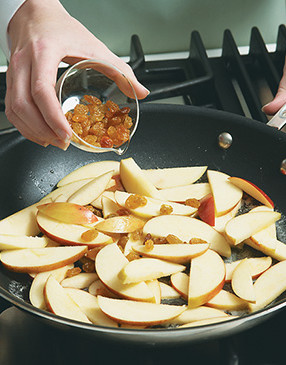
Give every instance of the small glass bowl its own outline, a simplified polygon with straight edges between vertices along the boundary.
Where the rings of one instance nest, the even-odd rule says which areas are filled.
[[[56,92],[62,109],[65,115],[69,111],[73,110],[75,106],[81,102],[84,95],[91,95],[96,97],[104,103],[108,100],[111,100],[121,108],[128,106],[130,109],[129,115],[132,119],[133,126],[130,129],[130,137],[128,141],[117,147],[107,148],[94,146],[88,143],[81,138],[73,131],[74,138],[71,139],[71,144],[80,149],[85,151],[97,153],[108,152],[114,152],[121,155],[127,150],[131,139],[135,132],[139,121],[139,104],[136,94],[132,85],[125,75],[118,69],[114,66],[104,61],[91,59],[78,62],[66,70],[59,79],[56,85]],[[118,81],[118,73],[122,74],[121,84],[126,82],[125,87],[129,88],[130,98],[124,94],[113,80],[105,75],[114,75]]]

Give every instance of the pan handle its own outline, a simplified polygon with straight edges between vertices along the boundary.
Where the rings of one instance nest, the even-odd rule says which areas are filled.
[[[284,104],[280,110],[271,118],[267,124],[269,126],[277,128],[279,130],[281,130],[286,124],[286,104]]]

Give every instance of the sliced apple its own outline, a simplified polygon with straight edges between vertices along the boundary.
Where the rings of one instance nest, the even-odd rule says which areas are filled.
[[[64,202],[54,202],[52,203],[44,204],[37,206],[38,211],[49,217],[60,221],[65,223],[76,224],[88,224],[97,222],[98,220],[97,216],[90,210],[84,206],[72,203]]]
[[[134,238],[132,234],[133,233],[129,234],[128,235],[128,240],[125,245],[124,248],[124,255],[126,256],[130,253],[134,251],[133,248],[133,247],[143,245],[144,241],[144,237],[142,234],[141,236],[137,238],[137,237]]]
[[[286,290],[286,261],[281,261],[271,267],[267,270],[255,281],[254,286],[256,301],[255,303],[249,303],[249,311],[253,312],[263,308],[269,304],[274,300],[281,294]]]
[[[195,199],[199,200],[211,192],[210,185],[207,183],[195,183],[197,184],[192,184],[188,185],[165,189],[163,189],[159,191],[161,199],[176,202],[184,202],[188,199],[194,198]]]
[[[184,242],[189,242],[193,238],[199,238],[205,241],[210,244],[210,248],[214,250],[223,256],[229,257],[231,253],[231,250],[229,245],[225,238],[213,228],[207,224],[195,218],[183,216],[169,215],[165,215],[161,216],[155,217],[147,221],[143,229],[143,232],[145,235],[149,233],[155,237],[165,237],[170,234],[172,234],[176,236]]]
[[[5,250],[27,248],[38,248],[47,246],[49,240],[46,236],[41,237],[25,236],[21,235],[1,234],[0,235],[0,250]]]
[[[277,260],[280,261],[286,260],[286,244],[276,239],[272,238],[264,237],[265,238],[261,238],[255,243],[251,238],[244,241],[246,244],[261,252],[262,252],[266,255],[268,255]]]
[[[279,220],[281,216],[281,214],[277,212],[267,211],[261,211],[259,212],[254,212],[250,213],[242,214],[234,218],[227,223],[225,228],[225,232],[228,238],[232,243],[236,245],[263,229]]]
[[[181,314],[186,308],[185,306],[166,305],[162,304],[148,303],[118,299],[114,299],[98,296],[98,304],[101,309],[107,316],[120,323],[124,323],[138,325],[157,325],[169,320]]]
[[[143,256],[148,257],[155,258],[172,262],[182,264],[188,263],[191,259],[202,254],[209,248],[209,244],[187,244],[181,243],[183,244],[154,244],[152,250],[148,250],[145,245],[141,244],[142,245],[136,245],[132,246],[132,249],[139,254]]]
[[[64,291],[81,310],[93,324],[110,327],[118,327],[118,324],[105,315],[99,307],[98,302],[96,297],[85,291],[74,288],[65,288]]]
[[[202,326],[209,325],[216,323],[218,323],[228,321],[232,319],[238,318],[238,316],[230,315],[227,316],[204,319],[181,325],[179,328],[186,328]]]
[[[44,295],[47,308],[53,313],[62,317],[68,318],[74,320],[87,323],[91,323],[87,317],[75,303],[68,295],[55,278],[51,275],[47,280],[44,290]]]
[[[32,305],[36,307],[41,309],[45,309],[46,308],[44,296],[44,288],[46,284],[47,279],[52,275],[58,282],[62,281],[65,277],[68,270],[74,267],[71,263],[71,265],[67,265],[57,269],[48,271],[41,272],[35,275],[34,279],[33,279],[29,293],[29,298]]]
[[[120,165],[120,175],[122,183],[124,187],[127,192],[132,193],[138,194],[144,196],[160,199],[160,196],[158,191],[151,181],[146,177],[144,173],[134,160],[133,158],[129,158],[121,160]]]
[[[277,237],[276,232],[276,224],[274,223],[268,226],[264,229],[251,236],[250,239],[254,241],[255,243],[259,244],[259,242],[262,238],[262,240],[268,237],[274,239],[275,241]],[[262,206],[258,206],[252,209],[250,212],[267,211],[273,211],[273,208],[270,208],[264,205]],[[274,244],[273,248],[275,251],[276,246]]]
[[[118,296],[112,292],[98,279],[99,280],[96,280],[92,283],[90,285],[88,289],[88,292],[93,295],[95,296],[100,295],[107,297],[116,298],[118,298]]]
[[[35,236],[39,234],[40,230],[37,224],[36,218],[37,212],[37,206],[41,203],[47,203],[53,201],[49,198],[44,198],[44,199],[13,214],[5,218],[0,221],[0,230],[1,234],[6,234],[26,236]]]
[[[178,167],[158,169],[153,169],[143,170],[146,177],[154,184],[156,188],[161,189],[170,188],[184,185],[191,184],[198,180],[205,172],[208,166],[193,166],[191,167]]]
[[[123,267],[121,271],[118,273],[118,277],[124,284],[128,284],[133,283],[160,278],[179,272],[183,271],[187,268],[183,265],[173,263],[158,259],[152,258],[142,258],[140,259],[131,261]]]
[[[100,196],[91,203],[95,208],[99,209],[103,209],[102,201],[103,197],[106,198],[107,198],[115,202],[116,203],[113,191],[104,191]]]
[[[117,212],[120,208],[120,206],[111,199],[107,197],[103,196],[102,197],[102,207],[103,217],[106,218],[111,215],[116,214],[117,214]]]
[[[215,217],[215,222],[214,226],[215,230],[221,233],[224,233],[227,222],[234,218],[238,212],[238,211],[241,206],[241,202],[239,202],[231,211],[219,217]]]
[[[107,161],[99,161],[91,163],[88,164],[80,167],[81,168],[76,169],[64,177],[58,182],[57,186],[60,187],[76,181],[88,178],[94,178],[103,174],[109,171],[113,170],[114,174],[115,175],[119,174],[119,162],[117,161],[111,161],[105,160]]]
[[[194,308],[190,308],[186,309],[183,313],[173,319],[169,322],[167,323],[171,323],[181,325],[197,321],[214,318],[228,317],[229,315],[224,312],[221,310],[204,306],[199,306],[201,307]]]
[[[81,235],[88,230],[88,228],[80,225],[71,224],[67,224],[51,218],[39,212],[37,216],[37,221],[41,231],[47,236],[51,238],[51,239],[64,245],[86,245],[90,248],[108,244],[113,242],[112,238],[100,232],[98,234],[92,241],[86,242],[82,240]]]
[[[234,185],[229,181],[229,175],[219,171],[209,170],[207,172],[208,179],[214,199],[215,206],[216,212],[216,216],[220,216],[225,214],[232,210],[238,203],[242,199],[243,192],[241,189]]]
[[[245,310],[248,306],[248,302],[238,297],[234,294],[225,290],[222,289],[222,290],[206,303],[204,304],[207,306],[218,309],[229,311],[236,311]]]
[[[240,262],[234,270],[232,275],[231,284],[233,290],[236,295],[242,299],[247,301],[250,302],[254,302],[256,301],[250,269],[248,263],[248,259],[246,258]]]
[[[149,288],[153,294],[155,299],[155,304],[160,304],[161,302],[161,288],[158,280],[156,279],[152,280],[147,280],[146,283]]]
[[[92,181],[92,178],[86,178],[81,180],[72,182],[63,186],[57,188],[49,193],[47,196],[49,198],[53,201],[57,201],[59,200],[62,202],[67,202],[70,196],[80,189],[85,185],[91,181]]]
[[[86,205],[91,203],[101,195],[105,190],[112,177],[113,173],[113,171],[109,171],[93,179],[78,190],[71,195],[68,199],[68,202],[82,205]]]
[[[133,232],[140,229],[144,226],[145,222],[133,216],[119,216],[115,217],[109,218],[100,222],[96,225],[96,229],[101,232],[113,234],[114,233],[128,233]]]
[[[172,207],[172,211],[170,214],[182,215],[186,215],[186,216],[194,214],[198,210],[195,208],[181,204],[172,202],[164,201],[156,199],[145,197],[147,202],[144,206],[133,209],[129,209],[132,214],[145,218],[150,218],[154,216],[157,216],[161,214],[160,210],[163,205],[167,205]],[[126,201],[132,194],[120,191],[115,191],[115,198],[117,202],[120,206],[125,207]]]
[[[87,288],[89,287],[91,283],[98,279],[98,275],[95,273],[90,273],[82,272],[78,274],[64,279],[59,283],[64,287],[78,289],[82,289]]]
[[[172,287],[186,300],[188,300],[189,282],[189,276],[185,273],[179,273],[171,275],[170,279]]]
[[[151,302],[154,301],[154,296],[153,294],[145,282],[142,282],[134,284],[123,284],[121,280],[118,278],[118,274],[123,268],[129,262],[119,248],[116,243],[103,247],[97,255],[95,261],[95,265],[96,271],[100,279],[108,289],[120,296],[128,299],[142,301],[147,301]]]
[[[210,225],[213,226],[215,225],[215,208],[213,195],[211,193],[209,194],[208,194],[200,200],[200,205],[198,209],[198,216],[199,216],[201,220]]]
[[[249,181],[239,177],[231,177],[230,176],[229,181],[236,186],[255,199],[270,208],[274,208],[274,204],[272,200],[270,199],[268,195],[253,183]]]
[[[56,269],[63,266],[73,263],[81,258],[87,251],[87,246],[65,246],[63,247],[50,247],[30,249],[26,249],[12,250],[2,251],[1,256],[1,261],[3,265],[8,269],[12,271],[28,273],[30,272],[34,273],[46,271]]]
[[[171,286],[163,282],[159,282],[160,290],[161,294],[161,298],[162,300],[167,299],[176,299],[180,298],[180,294]]]
[[[263,257],[265,256],[261,257],[254,257],[248,258],[248,265],[250,273],[252,279],[255,279],[270,267],[272,263],[272,258],[269,256]],[[230,282],[232,278],[233,273],[237,266],[242,260],[237,260],[229,263],[225,263],[226,269],[226,276],[225,280],[226,282]]]
[[[197,307],[206,303],[218,293],[222,288],[224,284],[225,280],[225,265],[221,257],[215,251],[211,250],[207,250],[205,253],[191,260],[190,274],[188,296],[188,306],[192,308]]]

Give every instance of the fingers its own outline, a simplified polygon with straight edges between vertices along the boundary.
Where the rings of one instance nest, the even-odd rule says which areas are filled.
[[[60,148],[66,149],[69,143],[69,138],[66,133],[56,133],[64,122],[67,126],[68,133],[70,128],[62,112],[59,117],[61,123],[53,122],[58,117],[54,117],[51,122],[49,118],[52,112],[46,112],[46,109],[54,109],[53,105],[50,101],[49,93],[51,88],[56,99],[55,91],[53,87],[55,80],[54,73],[48,72],[42,72],[45,76],[45,84],[43,90],[38,91],[36,86],[44,81],[38,75],[39,71],[38,67],[33,67],[33,62],[27,53],[21,51],[15,53],[11,58],[10,64],[7,73],[6,113],[9,120],[20,132],[24,137],[44,146],[51,144]],[[53,64],[51,68],[47,67],[47,70],[53,70]],[[58,70],[56,65],[55,70]],[[46,99],[46,93],[48,96]]]
[[[286,62],[285,62],[282,79],[281,80],[279,84],[278,92],[277,93],[273,100],[269,103],[263,106],[262,111],[267,114],[270,115],[274,115],[286,102]]]
[[[61,109],[55,90],[55,86],[57,75],[57,71],[59,62],[58,57],[56,58],[51,57],[49,50],[47,49],[34,54],[33,56],[31,76],[31,92],[33,99],[46,123],[56,136],[60,140],[68,146],[72,135],[72,131]]]

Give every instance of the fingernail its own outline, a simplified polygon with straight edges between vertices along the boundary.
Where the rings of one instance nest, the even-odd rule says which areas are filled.
[[[69,146],[69,142],[66,142],[68,143],[61,141],[63,140],[55,139],[51,142],[52,145],[57,147],[65,151],[66,151]]]
[[[270,103],[268,103],[264,105],[261,109],[264,113],[264,108],[268,106]]]
[[[55,131],[57,135],[61,138],[64,143],[66,144],[70,142],[70,136],[66,133],[67,132],[61,129],[58,129]]]
[[[148,95],[150,94],[150,90],[146,88],[146,87],[142,85],[142,89],[148,92],[147,96]]]

